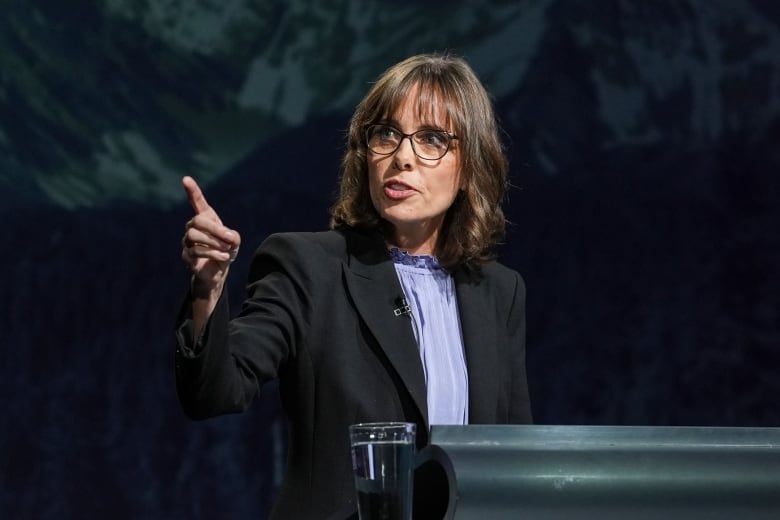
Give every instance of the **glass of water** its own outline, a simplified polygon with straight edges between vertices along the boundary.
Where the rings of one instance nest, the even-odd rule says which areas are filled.
[[[352,457],[360,520],[412,520],[412,499],[416,425],[412,423],[400,422],[354,424],[349,427]]]

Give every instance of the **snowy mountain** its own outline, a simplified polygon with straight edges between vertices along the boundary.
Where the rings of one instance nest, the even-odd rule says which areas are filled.
[[[65,9],[57,2],[38,2],[36,7],[18,5],[8,8],[0,22],[0,175],[2,207],[37,206],[98,207],[127,202],[164,206],[181,200],[180,175],[193,174],[205,181],[217,180],[251,152],[278,135],[293,132],[311,119],[332,114],[347,116],[378,73],[398,59],[420,51],[448,50],[467,56],[501,105],[503,123],[513,144],[523,149],[524,159],[540,174],[557,174],[600,154],[633,145],[709,147],[725,132],[761,132],[780,112],[780,34],[776,9],[762,2],[700,1],[645,2],[548,0],[519,2],[475,1],[448,7],[372,1],[325,4],[311,0],[263,3],[246,0],[154,1],[116,0]]]

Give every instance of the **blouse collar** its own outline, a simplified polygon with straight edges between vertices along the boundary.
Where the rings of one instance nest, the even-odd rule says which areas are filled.
[[[391,247],[389,251],[393,259],[394,263],[404,265],[431,270],[443,270],[443,268],[436,257],[429,255],[414,255],[395,247]]]

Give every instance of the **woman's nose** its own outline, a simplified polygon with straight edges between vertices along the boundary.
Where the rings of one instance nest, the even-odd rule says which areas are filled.
[[[405,136],[401,141],[398,147],[394,153],[394,164],[398,170],[406,170],[412,167],[415,156],[411,139],[411,137]]]

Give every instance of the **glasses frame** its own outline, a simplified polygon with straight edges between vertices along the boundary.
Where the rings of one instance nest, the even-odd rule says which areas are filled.
[[[457,140],[458,136],[450,132],[433,128],[423,128],[412,133],[408,134],[402,132],[395,126],[388,124],[373,124],[365,126],[364,136],[367,149],[372,153],[385,156],[390,155],[396,152],[405,138],[409,139],[414,154],[421,159],[425,160],[434,161],[442,159],[449,151],[453,140]],[[413,137],[422,132],[432,132],[430,131],[441,133],[447,136],[447,145],[443,152],[440,156],[435,158],[425,157],[419,154],[416,149]],[[390,128],[397,132],[401,137],[393,150],[388,152],[379,152],[372,149],[370,145],[371,131],[377,127],[385,127]]]

